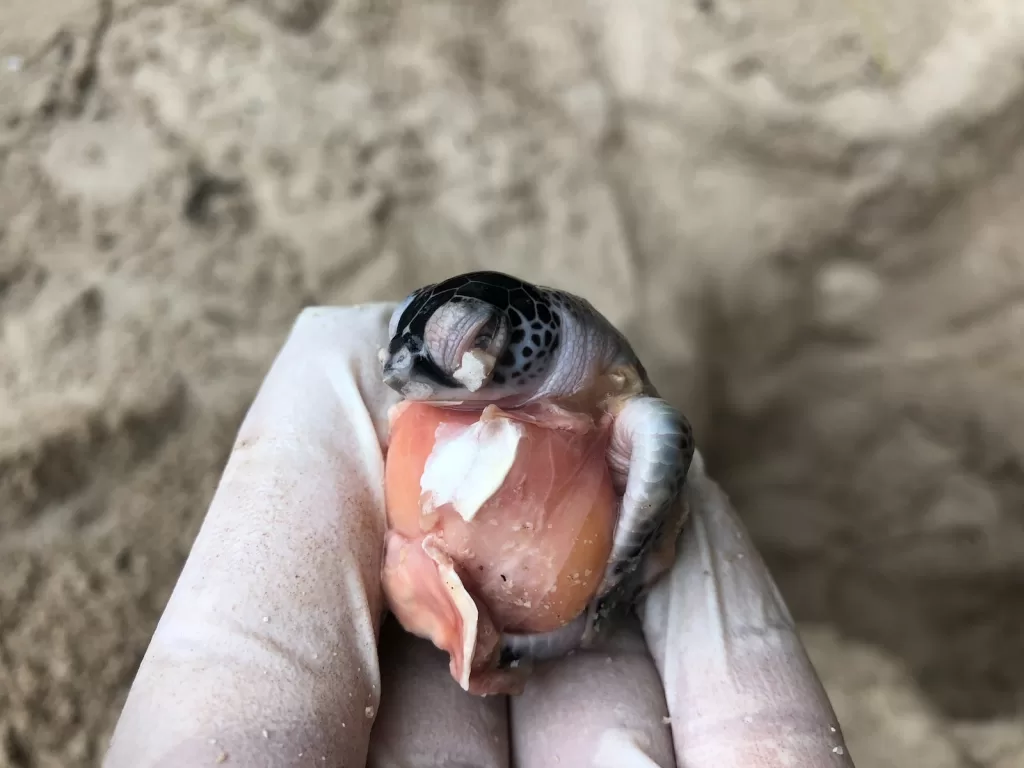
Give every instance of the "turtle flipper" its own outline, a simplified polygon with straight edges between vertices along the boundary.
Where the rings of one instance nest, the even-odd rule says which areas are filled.
[[[510,667],[522,662],[544,661],[561,657],[578,647],[588,624],[588,614],[585,612],[568,624],[555,630],[543,633],[518,635],[512,634],[502,634],[499,666]]]
[[[616,417],[608,459],[614,473],[624,477],[621,506],[604,579],[590,608],[590,616],[584,642],[589,644],[609,617],[628,609],[644,590],[650,577],[644,563],[661,542],[663,535],[677,535],[685,512],[681,493],[694,453],[694,441],[691,427],[684,415],[664,400],[656,397],[640,396],[629,400]]]

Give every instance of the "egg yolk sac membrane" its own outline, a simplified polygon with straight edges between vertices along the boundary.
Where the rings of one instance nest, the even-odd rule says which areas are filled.
[[[480,413],[450,410],[426,404],[405,402],[393,409],[385,475],[388,526],[382,580],[389,607],[405,630],[429,640],[449,654],[451,674],[463,689],[478,695],[521,692],[527,669],[498,669],[501,633],[527,634],[548,632],[564,626],[581,615],[599,587],[611,549],[618,503],[606,457],[611,431],[611,416],[594,418],[547,403],[507,412],[490,405]]]

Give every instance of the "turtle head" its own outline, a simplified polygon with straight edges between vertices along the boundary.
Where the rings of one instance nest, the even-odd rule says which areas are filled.
[[[558,347],[561,321],[540,288],[501,273],[475,271],[414,291],[394,311],[389,326],[389,344],[381,353],[384,382],[408,399],[474,407],[494,403],[510,407],[527,401],[544,383]]]

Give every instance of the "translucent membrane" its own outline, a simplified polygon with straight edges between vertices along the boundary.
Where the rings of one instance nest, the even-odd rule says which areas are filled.
[[[545,632],[565,625],[583,611],[599,585],[611,547],[617,504],[606,459],[611,424],[548,405],[508,413],[492,406],[481,413],[451,411],[420,404],[402,404],[393,415],[385,475],[389,531],[382,579],[390,608],[408,631],[427,638],[450,654],[452,675],[466,689],[476,693],[508,692],[522,683],[513,675],[495,671],[500,632],[528,633]]]

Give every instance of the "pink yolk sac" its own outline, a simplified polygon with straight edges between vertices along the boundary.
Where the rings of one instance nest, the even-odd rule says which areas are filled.
[[[600,584],[611,548],[618,505],[606,458],[610,434],[610,417],[596,419],[547,404],[510,412],[489,405],[482,413],[447,410],[420,403],[402,403],[393,411],[385,474],[388,527],[383,568],[383,587],[391,610],[407,631],[428,639],[450,655],[450,673],[465,690],[475,694],[514,693],[522,690],[524,671],[497,669],[500,633],[541,633],[563,627],[583,612]]]

